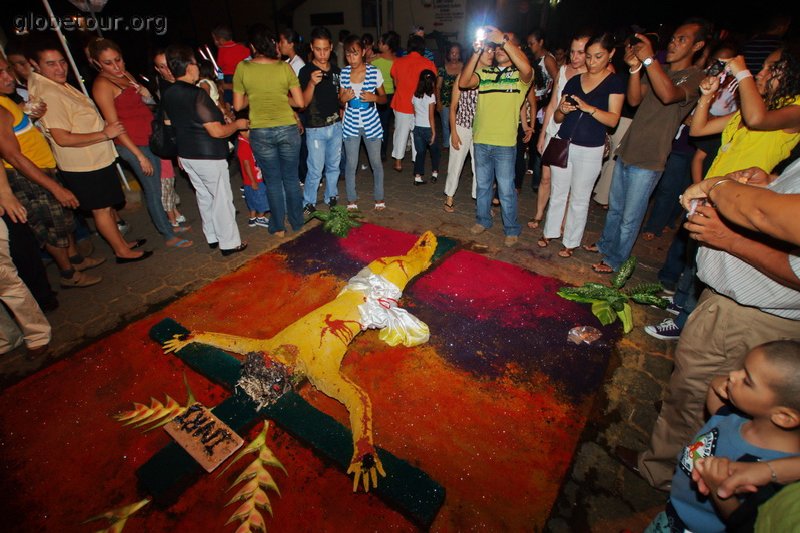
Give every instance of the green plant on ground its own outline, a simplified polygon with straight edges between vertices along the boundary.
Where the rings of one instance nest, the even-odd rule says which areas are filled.
[[[624,286],[630,278],[635,268],[637,262],[635,257],[630,257],[620,268],[618,272],[612,277],[610,286],[594,282],[587,282],[579,287],[561,287],[556,294],[567,300],[592,304],[592,312],[600,321],[604,325],[610,325],[619,317],[623,325],[624,333],[629,333],[633,328],[632,310],[629,302],[633,301],[640,304],[656,306],[664,310],[669,302],[656,294],[664,290],[660,283],[644,283],[637,285],[630,289],[623,290]]]
[[[358,219],[363,215],[356,211],[350,211],[344,206],[333,206],[329,211],[316,211],[310,215],[306,222],[310,221],[312,218],[316,218],[323,222],[323,229],[338,236],[343,238],[347,236],[350,230],[354,227],[359,227],[361,224]]]

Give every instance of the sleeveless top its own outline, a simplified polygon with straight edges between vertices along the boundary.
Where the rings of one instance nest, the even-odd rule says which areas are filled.
[[[8,97],[0,95],[0,105],[11,113],[13,122],[13,130],[19,144],[21,153],[30,160],[40,169],[49,169],[57,167],[52,151],[44,136],[35,126],[29,116],[22,111],[19,106]],[[6,168],[14,168],[4,160],[3,163]]]
[[[777,164],[787,158],[792,150],[800,141],[800,133],[787,133],[781,130],[767,131],[757,131],[751,130],[746,127],[739,127],[742,122],[741,111],[737,111],[729,121],[722,133],[722,145],[705,177],[712,177],[721,176],[734,171],[753,166],[757,166],[767,172],[771,172]],[[800,105],[799,95],[790,105]]]
[[[552,87],[553,80],[546,68],[545,63],[546,58],[549,56],[555,58],[550,52],[542,56],[538,63],[541,69],[544,83],[544,87],[540,88],[536,88],[535,93],[537,100],[544,98],[551,91]]]
[[[119,121],[124,125],[127,134],[136,146],[144,146],[148,145],[151,132],[151,123],[153,119],[152,113],[142,100],[141,96],[132,85],[123,88],[112,81],[113,84],[122,89],[122,92],[113,100]],[[120,144],[119,136],[114,139],[115,144]]]
[[[197,83],[202,89],[204,85],[209,87],[209,95],[216,105],[220,105],[219,104],[220,97],[217,85],[214,81],[206,79],[200,79]]]
[[[376,105],[372,103],[362,102],[359,99],[360,105],[351,105],[351,101],[346,104],[343,125],[343,137],[360,137],[360,128],[364,129],[365,137],[369,139],[383,139],[383,133]],[[366,64],[365,78],[362,87],[362,92],[376,93],[377,87],[377,77],[378,69],[370,64]],[[352,67],[348,66],[341,70],[340,87],[344,89],[353,88],[350,79]]]
[[[458,106],[456,112],[455,123],[463,128],[472,129],[475,115],[478,95],[478,90],[476,87],[475,89],[461,90],[459,95]]]
[[[558,76],[558,84],[554,87],[551,99],[555,99],[556,102],[559,102],[561,98],[563,90],[567,82],[566,73],[566,65],[562,65],[559,69]],[[560,124],[556,123],[552,116],[551,119],[546,128],[546,134],[554,138],[560,128]]]

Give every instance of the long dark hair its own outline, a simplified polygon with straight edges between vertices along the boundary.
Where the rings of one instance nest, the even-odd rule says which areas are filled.
[[[436,75],[433,71],[426,69],[420,73],[419,81],[414,96],[421,99],[425,94],[430,96],[434,94],[436,85]]]
[[[772,94],[767,94],[765,98],[768,109],[778,109],[791,104],[797,100],[800,94],[800,50],[796,44],[794,45],[787,45],[780,49],[781,51],[780,59],[773,64],[770,68],[772,76],[780,76],[780,82],[776,91]]]

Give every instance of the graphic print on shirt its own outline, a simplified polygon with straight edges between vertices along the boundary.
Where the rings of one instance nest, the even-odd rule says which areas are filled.
[[[694,464],[696,460],[714,455],[716,448],[719,435],[719,430],[713,427],[710,431],[698,436],[692,444],[684,448],[679,461],[679,467],[687,476],[691,476]]]

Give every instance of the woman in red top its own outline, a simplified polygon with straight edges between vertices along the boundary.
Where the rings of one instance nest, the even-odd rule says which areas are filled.
[[[137,83],[132,75],[125,70],[125,64],[117,44],[107,39],[98,38],[89,44],[89,54],[94,65],[100,72],[92,87],[92,95],[107,123],[122,122],[126,132],[114,139],[118,153],[131,167],[141,184],[149,214],[156,228],[164,237],[168,246],[184,248],[192,245],[192,241],[178,237],[174,234],[188,231],[189,227],[173,227],[170,223],[161,201],[161,160],[151,152],[148,145],[151,131],[152,114],[147,104],[154,103],[152,97],[145,87]]]

